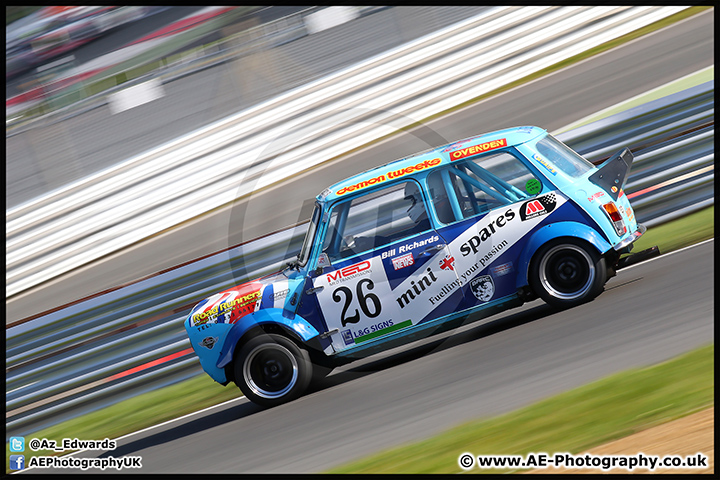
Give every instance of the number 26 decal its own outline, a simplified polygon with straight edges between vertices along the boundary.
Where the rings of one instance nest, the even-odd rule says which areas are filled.
[[[363,294],[363,285],[367,283],[367,290],[375,289],[372,280],[366,278],[359,281],[356,286],[357,297],[362,311],[364,315],[370,318],[375,318],[381,313],[382,307],[379,298],[375,295],[371,293]],[[352,302],[353,296],[351,289],[345,286],[342,286],[333,291],[332,298],[335,303],[340,303],[344,301],[344,304],[341,315],[341,321],[343,328],[349,323],[358,323],[360,320],[360,314],[356,308],[352,316],[347,316],[349,308]]]

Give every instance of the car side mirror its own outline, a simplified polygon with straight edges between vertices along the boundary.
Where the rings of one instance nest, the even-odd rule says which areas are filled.
[[[319,266],[315,269],[314,274],[314,276],[317,277],[323,274],[324,268],[323,266]]]

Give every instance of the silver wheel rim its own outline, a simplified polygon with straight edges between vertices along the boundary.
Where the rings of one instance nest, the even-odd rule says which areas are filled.
[[[563,244],[551,248],[543,257],[540,264],[540,282],[545,290],[554,297],[565,300],[574,300],[583,296],[591,289],[595,273],[595,267],[591,257],[584,249],[572,244]]]
[[[243,375],[245,382],[255,395],[268,399],[275,399],[284,396],[296,385],[298,377],[298,366],[297,361],[291,352],[281,344],[261,344],[254,348],[246,358],[243,367]]]

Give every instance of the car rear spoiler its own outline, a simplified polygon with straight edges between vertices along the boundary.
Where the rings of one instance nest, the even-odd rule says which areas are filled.
[[[597,185],[607,192],[615,202],[617,201],[620,190],[625,186],[634,157],[628,148],[625,148],[612,156],[599,167],[597,171],[587,179]]]

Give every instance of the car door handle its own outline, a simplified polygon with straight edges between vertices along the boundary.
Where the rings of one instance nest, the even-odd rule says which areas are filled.
[[[447,244],[436,244],[425,249],[420,255],[421,256],[427,255],[431,255],[445,248]]]
[[[309,295],[316,293],[323,290],[324,288],[324,286],[320,286],[312,288],[306,290],[306,294]]]

